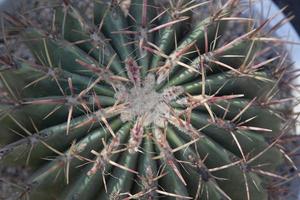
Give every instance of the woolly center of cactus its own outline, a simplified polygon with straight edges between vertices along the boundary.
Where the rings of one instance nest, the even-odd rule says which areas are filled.
[[[171,101],[176,99],[179,95],[183,93],[183,88],[179,87],[170,87],[165,89],[160,93],[155,90],[155,76],[152,74],[148,74],[141,84],[133,84],[133,86],[118,86],[118,90],[116,94],[116,98],[121,102],[125,104],[125,108],[121,114],[121,119],[123,122],[135,120],[133,119],[138,118],[142,118],[143,124],[144,126],[148,126],[152,123],[159,127],[163,127],[165,121],[169,118],[171,110],[170,105]]]

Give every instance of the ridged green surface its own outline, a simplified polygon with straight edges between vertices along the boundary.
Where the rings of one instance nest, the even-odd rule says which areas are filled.
[[[132,0],[127,16],[117,2],[106,0],[94,0],[94,23],[89,22],[83,14],[70,4],[55,7],[55,27],[59,33],[54,36],[32,26],[24,26],[20,36],[36,58],[36,64],[15,58],[14,68],[0,72],[1,80],[13,103],[3,102],[0,108],[0,164],[23,165],[30,168],[30,175],[26,183],[30,189],[28,193],[29,199],[100,199],[205,199],[209,200],[228,199],[248,199],[259,200],[268,199],[267,185],[270,180],[266,174],[276,174],[278,165],[283,162],[283,156],[276,145],[270,146],[270,142],[278,136],[283,122],[276,110],[260,104],[276,86],[277,78],[272,75],[272,66],[269,62],[257,69],[251,69],[255,55],[261,48],[261,43],[255,41],[255,37],[260,37],[259,30],[235,41],[230,45],[218,45],[219,41],[226,32],[226,24],[237,6],[238,0],[230,0],[209,16],[197,22],[195,26],[190,26],[193,7],[206,7],[209,3],[198,4],[192,1],[174,1],[163,6],[156,0]],[[132,100],[125,99],[137,91]],[[129,119],[124,117],[128,112],[133,115]],[[151,75],[155,80],[151,82]],[[141,98],[145,102],[138,102]]]

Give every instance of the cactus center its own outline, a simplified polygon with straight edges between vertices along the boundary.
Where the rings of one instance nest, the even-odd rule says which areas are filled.
[[[183,88],[179,87],[170,87],[165,89],[160,93],[155,90],[155,74],[148,74],[145,78],[140,85],[126,86],[118,86],[118,91],[116,94],[116,98],[121,102],[125,104],[125,108],[121,114],[121,120],[124,122],[133,120],[137,118],[142,118],[143,124],[144,126],[148,126],[152,123],[159,127],[163,127],[166,120],[169,118],[171,110],[170,109],[170,102],[176,99],[179,95],[183,93]]]

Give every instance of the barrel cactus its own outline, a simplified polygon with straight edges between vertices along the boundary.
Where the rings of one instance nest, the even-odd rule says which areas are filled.
[[[278,142],[287,129],[280,108],[280,83],[285,74],[283,58],[279,56],[268,58],[261,55],[266,51],[264,43],[275,41],[265,32],[269,19],[258,24],[252,20],[235,15],[241,8],[238,0],[210,1],[172,0],[168,1],[140,0],[123,1],[117,0],[95,0],[93,20],[89,20],[71,1],[65,0],[53,6],[54,13],[51,31],[45,31],[24,18],[19,18],[9,15],[4,17],[13,27],[10,31],[18,34],[35,58],[33,62],[9,55],[1,57],[1,84],[2,96],[0,107],[0,162],[7,165],[26,166],[31,173],[25,183],[19,187],[18,197],[28,199],[158,199],[255,199],[259,200],[268,199],[270,193],[268,189],[274,180],[281,181],[289,178],[278,173],[278,168],[284,161],[285,154]],[[245,25],[244,33],[239,34],[232,28],[228,29],[228,24],[233,21]]]

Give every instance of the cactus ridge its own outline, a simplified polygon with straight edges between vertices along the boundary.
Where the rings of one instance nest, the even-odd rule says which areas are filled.
[[[279,107],[281,100],[277,95],[284,70],[281,64],[284,58],[279,56],[264,60],[258,60],[264,52],[264,44],[268,37],[265,32],[269,19],[254,28],[252,20],[236,16],[236,11],[240,9],[239,0],[217,1],[203,1],[171,0],[165,3],[152,0],[94,0],[94,16],[93,23],[68,0],[54,6],[53,31],[46,31],[33,25],[30,21],[6,15],[6,19],[17,28],[20,36],[35,58],[34,62],[11,56],[1,57],[0,78],[4,95],[0,102],[0,162],[5,164],[27,166],[30,170],[30,175],[19,194],[19,198],[36,199],[173,199],[238,199],[257,200],[268,199],[270,185],[274,180],[285,181],[289,178],[279,174],[278,166],[283,163],[285,154],[279,146],[278,141],[287,131]],[[232,20],[250,27],[241,35],[226,41],[227,27]],[[210,10],[207,17],[203,17],[198,9]],[[193,25],[194,15],[200,16]]]

